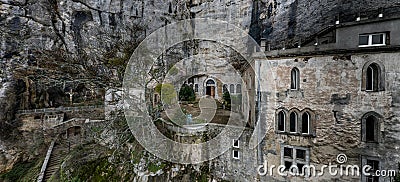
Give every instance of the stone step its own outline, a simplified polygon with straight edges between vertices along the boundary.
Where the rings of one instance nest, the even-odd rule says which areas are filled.
[[[51,162],[53,163],[50,163],[49,162],[48,167],[57,166],[61,163],[59,162]]]
[[[44,181],[48,181],[59,169],[60,163],[61,165],[62,158],[64,155],[66,150],[65,149],[65,148],[57,143],[54,147],[52,153],[50,157],[49,162],[45,171],[44,180]]]
[[[53,168],[48,171],[48,174],[52,175],[53,174],[59,169],[58,166],[57,168]]]

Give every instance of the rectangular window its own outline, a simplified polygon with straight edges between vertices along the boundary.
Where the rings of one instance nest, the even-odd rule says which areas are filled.
[[[285,171],[288,171],[293,164],[293,163],[289,161],[285,161],[284,166],[285,164]]]
[[[198,84],[195,84],[195,90],[194,88],[195,92],[198,92],[199,86],[198,88]]]
[[[375,160],[368,160],[367,158],[367,165],[371,166],[371,169],[368,171],[367,172],[371,174],[375,174],[378,169],[379,171],[379,161]],[[379,176],[373,176],[371,175],[366,177],[367,180],[365,181],[372,182],[379,182]]]
[[[301,149],[297,149],[296,152],[296,158],[298,159],[305,160],[306,152],[306,151]]]
[[[375,34],[365,34],[359,35],[359,47],[379,46],[383,46],[386,45],[386,41],[387,35],[386,33],[377,33]]]
[[[293,150],[294,149],[285,147],[284,150],[284,157],[287,158],[293,158]]]
[[[359,38],[359,45],[361,46],[365,46],[369,44],[369,36],[367,35],[360,35]]]
[[[379,161],[375,160],[367,160],[367,165],[371,166],[371,168],[372,166],[371,171],[375,171],[379,169]]]
[[[380,161],[379,157],[369,156],[362,156],[361,161],[361,166],[370,166],[370,170],[364,172],[368,173],[372,175],[369,175],[362,173],[361,181],[364,182],[378,182],[383,179],[378,178],[380,177],[379,176],[375,176],[376,171],[379,170],[380,170]]]
[[[235,159],[239,159],[239,151],[237,150],[233,150],[233,158]]]
[[[239,148],[239,140],[233,140],[233,147],[235,148]]]
[[[281,165],[283,165],[285,166],[285,170],[288,171],[289,170],[291,166],[295,166],[299,169],[298,173],[302,173],[302,168],[310,163],[309,158],[310,153],[308,148],[293,146],[287,146],[283,145],[281,151]],[[293,171],[291,172],[296,172],[297,173],[297,171]]]
[[[375,34],[377,35],[372,35],[372,43],[373,45],[378,44],[382,44],[386,43],[384,41],[384,34]]]
[[[234,85],[232,83],[230,86],[230,91],[229,89],[230,94],[233,94],[234,92]]]
[[[303,174],[303,170],[304,164],[298,163],[297,162],[297,166],[300,174]]]

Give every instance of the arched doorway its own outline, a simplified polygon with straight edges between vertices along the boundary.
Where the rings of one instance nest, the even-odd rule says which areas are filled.
[[[208,81],[207,79],[206,86],[206,95],[208,95],[214,97],[215,97],[215,90],[216,86],[215,81],[214,81],[210,79]]]

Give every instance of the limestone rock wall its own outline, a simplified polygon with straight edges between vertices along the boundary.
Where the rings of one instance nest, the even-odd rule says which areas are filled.
[[[0,4],[0,22],[1,26],[0,37],[0,107],[1,149],[6,157],[2,159],[0,171],[9,170],[16,161],[29,159],[18,154],[30,150],[31,144],[36,142],[28,142],[22,147],[5,141],[13,139],[7,133],[17,136],[21,135],[18,128],[22,124],[14,117],[16,110],[65,106],[69,106],[75,103],[94,105],[104,102],[104,90],[112,89],[110,84],[119,85],[123,66],[120,61],[129,57],[132,50],[137,44],[153,31],[172,22],[193,17],[202,17],[217,18],[234,23],[245,28],[249,26],[251,5],[250,0],[232,2],[228,1],[180,1],[174,0],[168,1],[152,0],[148,1],[140,0],[129,1],[113,0],[100,1],[86,0],[69,1],[61,0],[44,0],[30,1],[20,0],[16,1],[2,0]],[[42,133],[26,132],[26,137],[43,137]],[[75,92],[71,104],[68,92]],[[71,118],[76,117],[77,113],[65,116]],[[12,149],[16,152],[6,152],[11,150]]]
[[[380,8],[386,8],[400,5],[398,0],[375,1],[371,0],[354,0],[350,1],[346,0],[316,0],[312,1],[306,0],[265,0],[261,1],[257,1],[254,8],[258,11],[253,12],[253,20],[258,23],[254,23],[254,31],[253,36],[257,38],[265,38],[271,45],[271,49],[280,49],[284,47],[293,47],[297,42],[301,42],[330,25],[334,25],[337,18],[341,21],[355,21],[357,13],[365,14],[370,11],[376,11]]]

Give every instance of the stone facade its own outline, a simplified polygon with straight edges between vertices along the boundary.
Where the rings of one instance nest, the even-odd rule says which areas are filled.
[[[342,33],[338,43],[349,52],[343,51],[343,54],[334,53],[330,55],[319,53],[317,49],[307,52],[300,49],[275,52],[267,52],[268,60],[259,60],[257,64],[260,68],[261,96],[260,119],[267,122],[267,133],[263,150],[264,156],[269,165],[301,164],[314,165],[319,173],[322,165],[339,165],[336,157],[340,154],[345,154],[349,160],[343,165],[357,165],[361,168],[373,160],[381,170],[397,170],[400,159],[398,152],[400,147],[399,135],[400,131],[399,118],[398,90],[399,82],[398,77],[400,73],[398,60],[400,56],[396,48],[400,43],[395,37],[390,44],[383,47],[377,47],[373,49],[358,47],[359,34],[367,33],[368,28],[357,29],[353,26],[346,30],[352,31],[357,30],[361,31],[348,34],[348,41],[343,43]],[[289,175],[285,177],[278,175],[275,170],[272,178],[283,181],[294,180],[330,181],[335,180],[366,181],[366,176],[331,176],[326,168],[323,176],[304,178]],[[379,28],[391,31],[398,24],[388,25]],[[325,51],[333,51],[337,49],[334,44],[326,47]],[[395,178],[391,177],[380,177],[379,181],[389,181]],[[296,158],[296,151],[302,153],[301,159]],[[297,75],[293,76],[294,70],[297,70]],[[294,89],[293,82],[297,85]],[[385,48],[385,52],[379,51]],[[307,126],[308,130],[302,130]],[[361,24],[365,27],[369,25]],[[307,124],[303,123],[308,120]]]

